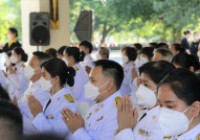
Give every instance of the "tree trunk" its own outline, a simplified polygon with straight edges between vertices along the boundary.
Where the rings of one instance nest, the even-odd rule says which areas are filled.
[[[107,25],[106,21],[103,26],[102,36],[101,43],[105,43],[106,38],[109,33],[113,28],[112,26],[108,28]]]

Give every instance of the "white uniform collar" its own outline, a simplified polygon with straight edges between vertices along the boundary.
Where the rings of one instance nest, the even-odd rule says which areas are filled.
[[[70,92],[65,88],[63,88],[61,89],[52,96],[51,97],[52,102],[53,100],[57,100],[57,98],[64,96],[66,94],[72,94],[67,92]]]
[[[99,103],[96,104],[101,104],[105,105],[115,102],[115,98],[117,97],[121,97],[120,91],[118,91],[116,92],[110,96],[106,98],[106,99]]]

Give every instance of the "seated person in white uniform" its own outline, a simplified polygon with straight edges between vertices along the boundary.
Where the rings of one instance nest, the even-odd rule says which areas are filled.
[[[105,60],[100,60],[95,62],[95,67],[91,71],[89,75],[90,76],[90,80],[86,87],[86,91],[85,93],[91,96],[96,96],[97,98],[95,99],[96,103],[89,109],[84,120],[79,114],[73,113],[70,109],[66,109],[62,112],[66,125],[73,134],[72,137],[73,140],[109,140],[113,139],[115,131],[116,131],[118,126],[117,121],[117,110],[116,106],[121,96],[119,89],[121,85],[123,78],[123,70],[121,66],[117,63],[113,61]],[[85,96],[88,97],[90,96]]]
[[[65,49],[69,47],[67,46],[63,46],[59,48],[57,52],[57,58],[62,59],[60,60],[65,60],[64,55]]]
[[[90,73],[90,71],[92,68],[94,64],[93,65],[93,60],[91,56],[91,54],[93,50],[93,46],[90,42],[86,41],[82,41],[84,42],[81,42],[79,46],[80,46],[81,52],[82,50],[85,54],[85,56],[83,62],[81,62],[81,64],[88,74]]]
[[[161,107],[158,121],[162,129],[164,136],[169,139],[174,140],[174,139],[179,140],[199,140],[200,138],[200,85],[200,81],[197,76],[193,73],[185,69],[177,69],[172,72],[163,80],[159,86],[158,91],[158,101]]]
[[[102,60],[100,59],[108,60],[109,59],[110,51],[107,47],[99,47],[99,48],[96,54],[96,60]]]
[[[13,50],[12,53],[11,57],[9,58],[10,60],[10,65],[6,68],[8,69],[7,73],[8,91],[10,95],[10,96],[12,99],[15,95],[19,101],[24,92],[28,87],[29,83],[29,81],[25,76],[24,70],[25,66],[24,63],[28,60],[28,56],[24,51],[22,48],[17,48]]]
[[[70,137],[70,133],[68,129],[62,119],[61,113],[60,113],[62,109],[66,107],[70,108],[73,112],[77,112],[77,108],[74,103],[74,99],[72,98],[70,89],[65,87],[69,86],[73,86],[74,82],[75,71],[73,68],[69,67],[61,60],[57,58],[53,58],[46,61],[41,65],[42,71],[42,75],[45,80],[43,80],[43,84],[45,84],[48,90],[51,97],[44,107],[33,95],[29,95],[28,100],[28,104],[31,112],[34,118],[32,121],[32,123],[39,133],[54,133],[63,137]]]
[[[155,139],[159,140],[159,139],[163,140],[163,136],[160,132],[161,130],[157,121],[159,114],[159,106],[157,106],[157,101],[156,92],[155,92],[160,81],[170,72],[176,68],[170,63],[166,61],[159,61],[157,62],[150,62],[145,64],[139,69],[141,76],[140,75],[141,83],[136,93],[138,108],[138,121],[132,132],[136,140],[142,140]],[[134,109],[136,106],[133,99],[131,97],[133,104]]]
[[[31,123],[31,121],[33,118],[28,106],[27,98],[29,95],[33,95],[37,100],[39,100],[43,107],[44,105],[45,107],[46,102],[49,100],[50,96],[49,92],[44,88],[46,88],[44,84],[41,82],[43,81],[41,77],[41,70],[40,66],[42,63],[50,58],[50,56],[44,52],[36,51],[37,52],[33,52],[33,55],[30,61],[28,66],[26,66],[25,71],[25,75],[30,81],[29,87],[24,93],[20,100],[19,99],[18,106],[23,116],[24,133],[27,134],[35,133],[34,132],[34,128]]]
[[[87,83],[89,79],[89,78],[86,72],[82,66],[81,66],[80,62],[83,61],[84,57],[85,56],[83,52],[81,52],[79,48],[73,47],[67,47],[64,53],[65,61],[67,64],[67,66],[72,67],[74,68],[76,72],[74,84],[72,88],[73,95],[72,93],[72,95],[74,99],[78,102],[82,102],[85,101],[84,87]]]
[[[122,95],[126,94],[127,95],[131,95],[131,92],[135,90],[132,87],[132,82],[133,80],[131,74],[132,74],[132,70],[137,68],[135,68],[135,63],[134,63],[137,57],[137,52],[135,48],[127,47],[126,47],[122,49],[122,59],[123,63],[124,77],[123,82],[120,88],[120,93],[121,91]]]
[[[158,102],[160,106],[159,113],[157,120],[161,129],[160,133],[163,135],[163,139],[178,140],[198,140],[200,135],[200,94],[199,96],[200,90],[200,86],[199,88],[200,81],[196,75],[189,71],[185,69],[176,69],[169,73],[158,86]],[[133,128],[136,122],[133,118],[130,126],[130,121],[126,121],[118,125],[121,131],[116,135],[115,140],[137,140],[132,132],[131,128]],[[125,115],[131,115],[131,119],[134,116],[132,111],[131,111],[121,117],[125,120]],[[132,110],[131,106],[126,107],[128,110]],[[153,139],[161,139],[156,137]]]

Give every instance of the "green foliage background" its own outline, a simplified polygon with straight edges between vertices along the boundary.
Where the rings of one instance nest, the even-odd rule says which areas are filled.
[[[78,42],[73,32],[73,30],[81,10],[92,10],[94,14],[93,35],[93,41],[96,42],[98,41],[105,42],[106,38],[113,36],[112,37],[116,42],[121,43],[145,42],[156,41],[165,41],[172,42],[179,41],[182,36],[182,32],[186,29],[190,29],[196,31],[200,31],[200,11],[200,0],[69,0],[70,4],[70,20],[71,42],[73,43]],[[4,42],[6,39],[6,32],[8,27],[13,26],[17,27],[21,37],[21,21],[20,0],[0,0],[0,42]]]

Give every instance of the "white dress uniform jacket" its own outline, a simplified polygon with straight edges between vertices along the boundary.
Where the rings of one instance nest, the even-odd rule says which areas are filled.
[[[86,100],[85,98],[84,87],[86,83],[87,85],[87,83],[89,79],[89,78],[86,72],[82,66],[78,63],[72,67],[75,69],[76,73],[74,80],[75,82],[73,86],[72,88],[71,86],[72,92],[72,96],[76,101],[77,102],[79,103],[84,101]]]
[[[72,136],[72,140],[112,140],[114,137],[115,131],[116,131],[118,127],[117,118],[117,113],[116,102],[118,99],[120,100],[121,95],[119,91],[118,91],[103,101],[94,105],[88,110],[85,120],[85,128],[81,128],[74,132]]]
[[[163,140],[163,134],[160,127],[158,123],[159,107],[155,107],[147,112],[136,125],[134,129],[135,130],[127,129],[126,129],[120,132],[115,136],[115,140]]]
[[[86,55],[84,58],[83,62],[81,62],[82,67],[85,68],[87,66],[91,68],[94,66],[92,57],[90,55]]]
[[[126,63],[123,67],[124,73],[124,78],[121,86],[120,91],[122,94],[122,95],[127,94],[127,95],[131,95],[132,89],[133,91],[132,87],[133,89],[132,84],[132,80],[133,82],[132,75],[132,69],[135,68],[134,64],[135,63],[131,62],[127,64]]]
[[[16,73],[14,74],[8,74],[8,81],[7,81],[10,87],[8,87],[9,89],[9,93],[11,97],[12,98],[15,94],[18,100],[19,99],[20,99],[23,94],[28,87],[29,83],[29,81],[25,76],[24,70],[25,66],[23,63],[18,63],[20,64],[16,64],[15,69],[16,67]]]
[[[28,105],[28,101],[27,98],[29,95],[33,95],[37,100],[39,100],[42,106],[45,106],[48,101],[50,97],[50,96],[49,92],[45,91],[42,90],[41,87],[39,80],[34,83],[31,83],[29,86],[29,87],[24,93],[22,97],[18,102],[18,106],[22,114],[23,118],[23,122],[24,134],[32,134],[36,132],[36,130],[34,126],[33,126],[31,122],[33,118],[32,114],[29,109]]]
[[[180,136],[173,138],[170,139],[173,140],[200,140],[200,124],[198,124],[198,125],[194,127],[194,128],[189,131],[185,133]]]
[[[45,133],[53,133],[58,135],[62,137],[66,137],[69,138],[71,134],[68,129],[66,125],[62,119],[62,117],[61,113],[62,109],[67,107],[68,108],[74,112],[77,112],[77,108],[71,95],[71,91],[69,89],[65,88],[62,89],[57,92],[57,93],[52,96],[43,109],[43,112],[38,114],[33,120],[32,123],[36,129],[40,132]]]

